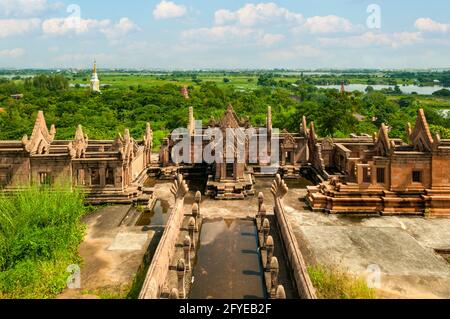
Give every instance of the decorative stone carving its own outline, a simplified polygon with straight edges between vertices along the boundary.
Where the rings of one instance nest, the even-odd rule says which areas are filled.
[[[283,199],[285,197],[289,190],[284,180],[282,180],[281,176],[278,174],[277,173],[276,178],[272,185],[271,191],[274,197],[277,198]]]
[[[48,131],[43,111],[39,111],[37,117],[30,140],[26,134],[21,141],[23,145],[25,150],[32,155],[39,154],[48,154],[50,150],[50,146],[54,139],[56,134],[56,130],[54,125],[52,125],[50,131]]]
[[[179,293],[178,289],[174,288],[173,288],[169,296],[169,299],[179,299]]]
[[[175,201],[184,199],[185,196],[189,190],[189,189],[186,182],[185,182],[183,177],[180,173],[177,177],[177,178],[171,188],[171,192],[173,195],[175,199]]]
[[[198,226],[198,217],[199,205],[196,203],[194,203],[192,207],[192,215],[195,220],[195,232],[197,232],[199,231]]]
[[[188,229],[189,235],[192,240],[191,243],[192,243],[191,248],[191,249],[195,251],[195,239],[196,225],[196,221],[192,216],[189,220],[188,225]]]
[[[178,283],[179,299],[184,299],[186,298],[185,281],[186,268],[185,261],[184,259],[180,259],[177,264],[177,271]]]
[[[270,231],[270,223],[268,219],[264,219],[262,227],[263,237],[263,247],[265,250],[267,243],[267,239],[269,235]]]
[[[272,259],[274,252],[274,243],[272,235],[267,237],[266,246],[267,255],[266,266],[266,271],[270,271],[270,263]]]
[[[276,291],[276,299],[286,299],[286,295],[284,287],[282,285],[278,285],[278,287]]]
[[[275,298],[276,294],[276,290],[278,286],[279,265],[278,259],[276,257],[272,257],[270,264],[271,283],[270,288],[271,286],[270,292],[271,298]]]
[[[187,271],[191,270],[191,247],[192,243],[191,238],[190,236],[186,236],[183,243],[184,254],[184,258],[186,263],[186,269]]]
[[[83,158],[85,157],[87,148],[88,146],[88,137],[84,133],[81,125],[79,125],[76,131],[74,140],[68,145],[69,153],[71,157],[76,159]]]
[[[202,198],[201,192],[199,191],[197,191],[195,195],[195,199],[194,197],[195,203],[197,204],[198,212],[198,216],[196,217],[200,218],[201,216],[200,210],[200,206]]]

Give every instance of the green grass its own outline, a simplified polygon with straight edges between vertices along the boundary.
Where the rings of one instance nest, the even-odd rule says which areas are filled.
[[[320,299],[375,299],[376,295],[375,290],[368,287],[364,279],[350,274],[336,267],[332,268],[321,266],[308,267],[309,275]]]
[[[40,299],[53,298],[66,287],[66,281],[69,275],[66,271],[69,265],[82,263],[78,254],[78,247],[84,236],[84,228],[80,220],[81,216],[88,210],[84,206],[84,199],[82,193],[78,191],[71,191],[69,187],[60,187],[51,189],[34,187],[29,187],[12,195],[0,194],[0,298],[17,299]]]

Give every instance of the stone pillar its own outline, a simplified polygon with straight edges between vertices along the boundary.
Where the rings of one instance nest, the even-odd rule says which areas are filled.
[[[266,217],[267,213],[266,208],[264,204],[262,204],[259,210],[259,213],[258,213],[260,220],[260,227],[259,231],[261,232],[263,231],[262,226],[263,228],[263,223]]]
[[[281,285],[279,285],[276,291],[276,297],[274,298],[279,299],[286,299],[286,295],[284,287]]]
[[[185,276],[186,268],[184,259],[180,259],[178,262],[177,266],[178,286],[179,295],[179,299],[184,299],[186,298],[185,283]]]
[[[191,270],[191,238],[188,236],[186,236],[183,243],[184,254],[184,258],[186,263],[186,269],[187,271]]]
[[[278,285],[279,265],[278,260],[276,257],[272,257],[270,264],[271,283],[270,296],[271,298],[275,298],[276,294],[276,290],[278,286]]]
[[[274,245],[273,238],[272,236],[268,236],[266,244],[267,259],[266,262],[266,271],[270,271],[270,265],[274,252]]]
[[[192,216],[195,220],[195,232],[197,232],[199,231],[198,226],[198,221],[199,209],[199,205],[196,203],[194,203],[192,207]]]
[[[173,288],[169,296],[169,299],[179,299],[179,293],[178,289],[174,288]]]
[[[100,187],[104,188],[106,185],[106,166],[102,164],[99,168],[99,173],[100,183]]]
[[[194,250],[195,250],[195,236],[196,222],[193,216],[189,220],[188,226],[188,230],[190,238],[191,238],[191,249]]]
[[[195,202],[198,206],[198,218],[200,218],[201,217],[200,206],[202,198],[201,192],[199,191],[197,191],[195,195]]]
[[[270,223],[268,219],[266,218],[263,223],[262,230],[263,228],[263,248],[265,249],[266,247],[267,239],[269,235],[270,231]]]

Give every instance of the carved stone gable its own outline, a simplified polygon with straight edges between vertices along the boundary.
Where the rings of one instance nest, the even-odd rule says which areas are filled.
[[[434,142],[428,123],[425,116],[424,109],[419,109],[415,127],[410,136],[410,140],[415,149],[421,152],[428,152],[433,150],[433,146]]]
[[[239,122],[239,120],[233,109],[232,105],[229,105],[227,110],[225,114],[222,118],[220,122],[220,126],[222,129],[233,128],[238,128],[240,127]]]
[[[49,132],[48,130],[43,112],[39,110],[37,117],[30,140],[26,135],[22,140],[22,142],[26,151],[33,155],[36,154],[49,154],[50,146],[54,139],[56,134],[56,130],[53,124]]]

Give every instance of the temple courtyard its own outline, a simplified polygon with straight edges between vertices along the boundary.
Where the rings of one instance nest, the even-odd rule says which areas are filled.
[[[450,247],[450,218],[399,217],[353,217],[311,212],[306,206],[304,199],[308,182],[304,180],[286,180],[290,190],[284,199],[285,209],[302,253],[308,266],[320,264],[338,268],[364,278],[373,275],[373,268],[381,271],[377,294],[378,298],[450,298],[450,264],[446,261]],[[158,203],[164,203],[145,220],[145,215],[131,206],[122,205],[104,207],[85,218],[87,234],[79,252],[84,260],[81,270],[81,289],[67,289],[60,298],[109,298],[113,295],[118,298],[133,297],[133,289],[139,289],[139,281],[151,259],[165,225],[165,216],[173,204],[173,197],[170,191],[171,181],[158,181],[153,186]],[[203,196],[200,213],[204,221],[199,253],[200,267],[195,272],[192,298],[234,297],[239,298],[265,298],[259,277],[261,271],[256,253],[251,226],[245,221],[255,216],[258,210],[258,196],[253,196],[243,201],[219,201]],[[269,218],[273,211],[273,198],[270,192],[272,178],[256,178],[255,193],[263,192]],[[290,284],[291,279],[284,262],[283,253],[279,244],[276,254],[280,261],[280,281],[284,284],[288,297],[297,297]],[[198,182],[192,181],[184,203],[185,211],[189,211],[194,201],[194,196]],[[230,295],[221,295],[223,288],[211,283],[208,277],[223,278],[230,290]],[[252,291],[250,295],[245,295],[243,291]],[[213,259],[210,254],[215,251]]]

